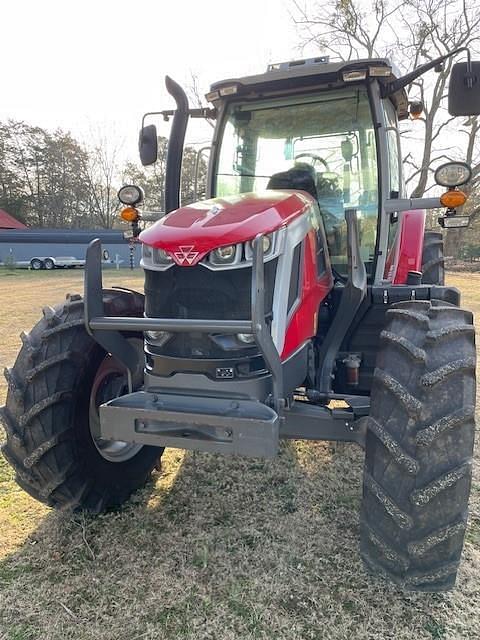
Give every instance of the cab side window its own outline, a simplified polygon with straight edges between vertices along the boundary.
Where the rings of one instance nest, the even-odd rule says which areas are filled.
[[[389,100],[384,101],[387,130],[387,141],[389,165],[390,187],[389,198],[399,198],[402,194],[402,174],[400,161],[401,151],[399,141],[398,124],[395,109]]]
[[[396,198],[400,197],[400,168],[399,164],[400,150],[398,142],[398,134],[396,130],[388,129],[387,134],[387,139],[389,163],[390,185],[390,198]]]

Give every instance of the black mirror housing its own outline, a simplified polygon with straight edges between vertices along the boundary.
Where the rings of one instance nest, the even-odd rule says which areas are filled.
[[[450,78],[448,100],[448,110],[450,115],[455,116],[471,116],[480,115],[480,61],[471,61],[471,71],[468,70],[468,63],[458,63],[453,66]]]
[[[157,131],[155,125],[152,124],[142,127],[139,136],[139,149],[140,159],[143,166],[147,166],[155,163],[157,159],[158,153]]]

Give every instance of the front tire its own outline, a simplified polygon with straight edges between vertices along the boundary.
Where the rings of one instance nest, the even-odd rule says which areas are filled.
[[[361,516],[361,553],[368,568],[389,578],[409,590],[420,591],[445,591],[454,586],[462,549],[466,525],[474,438],[475,386],[475,352],[473,319],[471,313],[439,301],[427,302],[401,302],[387,312],[387,325],[381,336],[382,347],[378,355],[371,397],[371,407],[367,430],[363,501]]]
[[[102,451],[101,442],[95,440],[92,425],[92,397],[101,402],[122,393],[119,369],[114,372],[113,385],[117,384],[117,391],[105,387],[107,378],[98,379],[98,373],[110,356],[87,334],[84,325],[84,303],[80,296],[67,296],[66,305],[44,309],[44,316],[28,335],[22,335],[23,345],[13,368],[5,372],[8,384],[7,402],[1,414],[7,435],[3,453],[15,470],[17,483],[36,499],[56,508],[64,507],[97,513],[119,505],[126,501],[132,492],[144,485],[163,450],[155,447],[129,445],[117,456],[113,448]],[[143,312],[142,296],[130,292],[108,291],[103,295],[107,314],[119,316],[141,316]]]

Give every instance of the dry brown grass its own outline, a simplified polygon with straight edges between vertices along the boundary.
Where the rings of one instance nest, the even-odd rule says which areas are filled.
[[[361,493],[362,451],[350,444],[333,451],[327,444],[298,442],[283,445],[280,456],[272,462],[167,451],[163,471],[121,511],[94,518],[55,513],[32,500],[14,484],[11,471],[4,461],[0,462],[0,634],[1,640],[174,639],[376,639],[452,639],[480,637],[480,480],[477,465],[471,503],[471,518],[457,590],[445,595],[410,595],[365,574],[358,556],[358,516]],[[2,301],[0,316],[0,364],[12,365],[20,343],[16,335],[36,322],[42,306],[62,300],[66,292],[81,292],[81,273],[1,275]],[[464,291],[464,305],[480,314],[480,275],[454,274],[449,280]],[[106,281],[141,286],[139,273],[127,278],[124,273],[107,275]],[[5,385],[0,383],[0,404],[4,401]]]

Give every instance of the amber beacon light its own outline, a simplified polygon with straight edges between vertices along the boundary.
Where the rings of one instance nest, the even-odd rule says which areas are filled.
[[[120,213],[120,217],[125,221],[129,222],[133,222],[137,221],[140,217],[140,213],[139,212],[135,207],[129,206],[130,207],[125,207]]]
[[[467,197],[465,193],[457,189],[451,189],[445,193],[440,197],[440,201],[442,205],[449,209],[455,209],[466,203]]]

